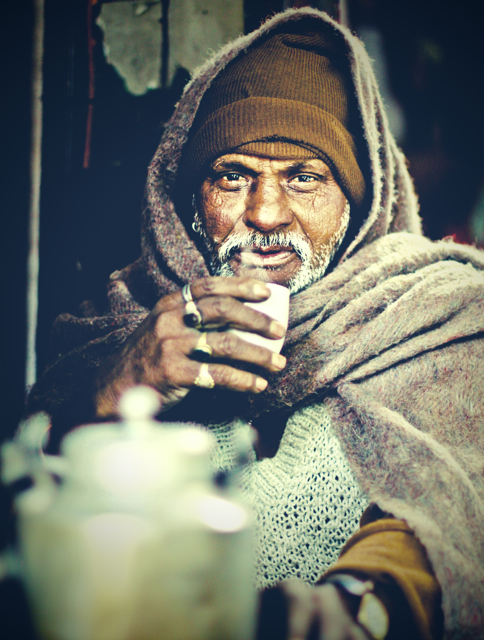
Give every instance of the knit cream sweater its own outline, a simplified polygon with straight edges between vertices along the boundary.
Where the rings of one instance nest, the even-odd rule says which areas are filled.
[[[352,472],[331,425],[329,415],[323,404],[316,404],[295,412],[288,421],[278,451],[274,457],[257,461],[253,452],[251,462],[245,467],[241,476],[242,489],[255,514],[257,539],[256,584],[258,588],[267,587],[287,578],[299,578],[310,584],[315,584],[322,575],[336,560],[344,544],[358,527],[359,521],[368,501]],[[239,432],[248,428],[248,423],[240,421],[211,428],[211,432],[216,436],[217,446],[212,456],[215,470],[225,470],[231,468],[237,455]]]

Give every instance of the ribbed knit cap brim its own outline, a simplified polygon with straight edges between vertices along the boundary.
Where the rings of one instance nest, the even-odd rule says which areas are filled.
[[[340,43],[317,31],[312,30],[301,33],[277,33],[235,60],[216,78],[203,98],[179,167],[180,182],[187,184],[201,179],[208,165],[220,156],[231,152],[244,145],[257,142],[285,141],[306,149],[317,157],[321,157],[330,167],[342,190],[352,203],[361,204],[365,193],[365,182],[357,160],[357,146],[350,130],[357,128],[356,120],[350,106],[351,85],[344,70],[345,64]]]
[[[274,141],[258,141],[242,144],[234,149],[234,153],[261,157],[273,159],[311,159],[318,158],[320,154],[315,151],[297,144],[283,140],[276,140]]]

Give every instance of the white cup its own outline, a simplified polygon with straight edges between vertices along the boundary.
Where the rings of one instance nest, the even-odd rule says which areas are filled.
[[[281,323],[287,330],[289,313],[289,303],[290,293],[289,289],[281,285],[270,283],[265,283],[271,291],[271,296],[266,300],[259,302],[245,302],[246,305],[265,314]],[[270,339],[257,334],[235,329],[228,330],[246,341],[256,345],[265,347],[276,353],[280,352],[284,343],[285,338],[277,339]]]

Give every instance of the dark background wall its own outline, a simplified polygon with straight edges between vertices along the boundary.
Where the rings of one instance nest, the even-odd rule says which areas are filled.
[[[1,399],[0,430],[2,434],[10,433],[20,414],[23,400],[25,350],[24,346],[25,320],[25,291],[27,228],[29,196],[28,172],[30,128],[29,85],[31,53],[32,12],[29,2],[22,9],[10,3],[2,7],[2,18],[0,22],[0,57],[2,68],[2,89],[0,101],[0,297],[1,312],[0,317],[0,387]]]
[[[181,71],[171,89],[155,90],[139,98],[128,94],[114,68],[106,63],[102,50],[102,32],[93,24],[96,89],[89,168],[84,168],[88,95],[87,0],[46,0],[44,83],[43,176],[42,180],[38,354],[39,372],[47,363],[49,327],[60,312],[74,312],[82,299],[101,300],[108,274],[138,257],[139,220],[146,169],[188,74]],[[481,78],[482,61],[480,2],[476,0],[458,6],[449,0],[408,0],[402,3],[385,0],[348,0],[348,13],[353,30],[369,25],[381,32],[393,93],[405,113],[406,133],[402,142],[419,195],[426,233],[434,239],[453,234],[460,241],[475,242],[468,222],[483,186],[484,166],[482,147],[484,136]],[[32,26],[32,7],[28,0],[25,4],[9,3],[3,7],[1,42],[4,92],[0,107],[0,132],[2,136],[0,208],[3,229],[0,238],[0,267],[2,275],[0,357],[2,376],[2,438],[12,433],[22,412],[24,392],[25,279],[28,197],[30,43]],[[245,1],[245,26],[247,32],[258,26],[264,17],[283,8],[283,0]],[[93,6],[93,21],[100,7],[100,3]]]

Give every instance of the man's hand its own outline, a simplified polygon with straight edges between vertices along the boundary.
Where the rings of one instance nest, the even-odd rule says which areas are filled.
[[[248,393],[258,393],[266,388],[267,382],[264,378],[238,368],[238,363],[251,363],[272,372],[281,370],[285,365],[285,358],[262,347],[253,345],[226,331],[231,328],[254,332],[266,337],[277,339],[283,337],[285,330],[281,324],[243,304],[244,301],[261,301],[270,297],[270,290],[263,282],[250,278],[237,278],[212,277],[200,280],[191,285],[191,293],[203,320],[203,327],[200,331],[187,327],[183,320],[185,304],[180,291],[160,299],[154,308],[122,347],[104,366],[98,377],[98,392],[96,396],[96,406],[98,418],[116,413],[119,398],[126,389],[139,384],[150,385],[160,393],[163,412],[182,400],[193,386],[202,366],[192,355],[203,330],[209,330],[207,341],[213,352],[213,358],[228,360],[231,364],[209,363],[209,372],[217,386]]]
[[[288,640],[371,640],[370,636],[357,624],[348,610],[341,595],[335,586],[331,584],[311,587],[302,582],[295,580],[289,580],[282,584],[284,592],[289,602]]]

